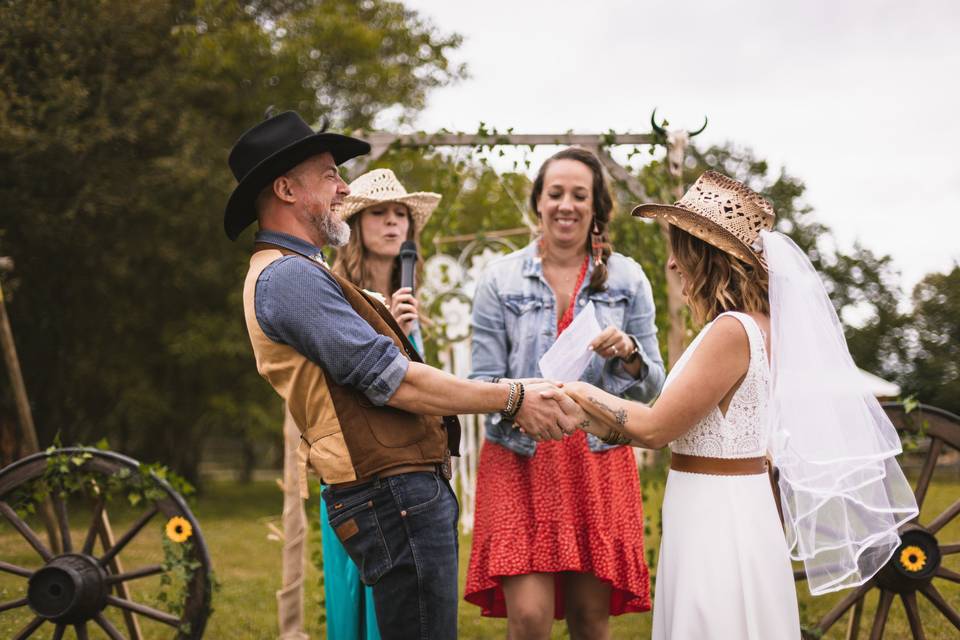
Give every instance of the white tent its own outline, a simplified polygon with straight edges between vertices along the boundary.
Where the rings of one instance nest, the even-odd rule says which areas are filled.
[[[878,398],[895,398],[900,396],[901,390],[900,386],[894,383],[885,380],[865,370],[859,369],[865,385],[872,395]]]

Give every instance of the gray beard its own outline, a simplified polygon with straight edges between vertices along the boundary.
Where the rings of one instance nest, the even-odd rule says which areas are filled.
[[[350,227],[345,221],[341,220],[334,213],[330,212],[318,220],[315,219],[316,226],[326,239],[326,243],[330,246],[335,247],[341,247],[346,245],[349,241],[351,233]]]

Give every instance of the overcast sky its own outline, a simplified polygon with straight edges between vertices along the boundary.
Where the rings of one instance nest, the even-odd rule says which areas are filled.
[[[892,254],[908,288],[929,271],[949,269],[960,254],[960,3],[946,0],[887,1],[877,0],[695,2],[691,0],[502,1],[404,0],[445,33],[456,31],[466,38],[454,60],[468,63],[471,79],[434,92],[415,126],[423,130],[449,129],[475,132],[480,121],[526,133],[648,131],[650,114],[655,105],[673,126],[695,129],[708,114],[711,124],[698,140],[702,144],[734,141],[806,182],[806,200],[836,233],[843,248],[858,240],[876,252]]]

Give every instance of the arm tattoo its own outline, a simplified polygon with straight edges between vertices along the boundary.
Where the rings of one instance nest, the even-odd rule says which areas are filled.
[[[599,400],[593,397],[589,397],[589,400],[595,405],[613,415],[618,425],[622,427],[626,425],[627,419],[627,412],[623,409],[618,409],[616,410],[608,406]]]
[[[591,421],[589,417],[587,417],[577,425],[578,428],[582,430],[587,428],[591,426]]]

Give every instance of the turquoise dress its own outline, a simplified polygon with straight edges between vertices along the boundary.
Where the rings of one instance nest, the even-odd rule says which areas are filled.
[[[324,501],[320,499],[320,514],[321,526],[327,637],[328,640],[380,640],[373,600],[372,588],[362,584],[357,566],[349,557],[329,523]],[[420,330],[416,330],[408,337],[418,352],[422,353]]]

